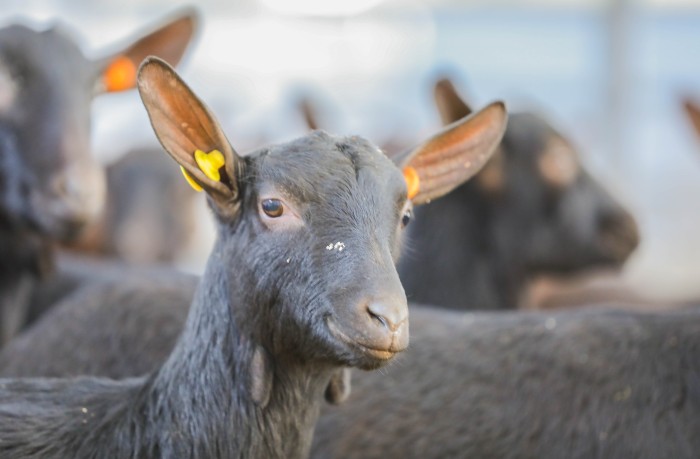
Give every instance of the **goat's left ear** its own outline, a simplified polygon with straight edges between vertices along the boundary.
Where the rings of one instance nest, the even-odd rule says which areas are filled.
[[[98,62],[100,73],[96,88],[96,93],[109,92],[118,92],[135,88],[138,64],[150,55],[156,56],[177,67],[194,35],[198,21],[195,10],[188,8],[177,13],[163,24],[143,36],[109,57]]]
[[[206,191],[215,210],[221,217],[231,217],[237,212],[239,197],[239,180],[244,162],[231,146],[218,123],[210,111],[166,62],[154,57],[148,57],[141,66],[138,75],[138,89],[156,135],[165,150],[179,163],[188,182],[196,189]]]
[[[506,106],[501,102],[495,102],[480,111],[447,126],[439,133],[428,140],[418,147],[404,154],[393,156],[393,160],[403,171],[408,187],[409,197],[415,205],[423,204],[446,194],[469,179],[483,167],[496,149],[504,134],[507,122]]]

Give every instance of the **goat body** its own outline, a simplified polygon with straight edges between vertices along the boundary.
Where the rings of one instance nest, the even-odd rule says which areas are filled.
[[[336,137],[320,132],[241,157],[234,151],[211,113],[164,60],[149,57],[139,69],[139,90],[155,131],[165,150],[180,164],[189,181],[205,191],[217,222],[218,237],[203,277],[198,285],[182,333],[170,355],[146,377],[118,382],[100,379],[0,379],[0,454],[4,457],[305,457],[322,399],[335,372],[346,367],[379,368],[408,346],[407,303],[395,266],[412,204],[426,202],[468,179],[488,158],[505,130],[505,108],[497,102],[465,122],[452,126],[393,162],[367,141],[358,137]],[[409,199],[400,167],[411,167],[422,179],[421,189]],[[215,170],[207,169],[202,161],[213,156],[221,160]],[[331,386],[331,394],[347,385],[346,378]]]
[[[584,168],[574,147],[544,119],[537,115],[525,112],[511,115],[507,129],[496,153],[474,178],[430,205],[416,209],[415,224],[410,227],[406,253],[399,264],[399,272],[408,297],[415,302],[461,310],[498,310],[519,308],[531,279],[544,275],[569,275],[597,268],[622,266],[639,242],[638,228],[633,218]],[[445,125],[471,114],[471,109],[461,98],[448,80],[441,80],[435,86],[435,97]]]
[[[344,406],[325,409],[318,423],[311,456],[317,458],[456,458],[460,457],[545,458],[635,457],[640,458],[696,458],[700,445],[700,307],[661,313],[589,310],[553,313],[462,313],[430,310],[413,305],[411,311],[412,348],[392,365],[377,373],[353,372],[353,392]]]
[[[150,53],[156,53],[175,63],[179,61],[194,32],[195,14],[188,10],[115,54],[94,61],[84,55],[75,39],[61,27],[38,30],[18,23],[0,29],[0,250],[3,255],[0,261],[0,346],[8,341],[25,323],[28,312],[28,285],[44,280],[53,264],[53,243],[72,239],[83,226],[97,215],[103,203],[104,191],[104,173],[92,157],[89,146],[90,106],[92,99],[97,93],[125,90],[135,86],[135,79],[121,78],[119,86],[115,88],[109,77],[114,63],[135,70],[137,63]]]

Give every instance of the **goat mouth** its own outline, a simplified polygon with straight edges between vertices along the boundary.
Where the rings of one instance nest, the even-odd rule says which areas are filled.
[[[352,349],[357,350],[375,359],[384,361],[389,360],[399,352],[386,349],[378,349],[358,341],[349,337],[342,331],[339,328],[331,318],[328,318],[326,322],[329,330],[334,337],[345,344]]]

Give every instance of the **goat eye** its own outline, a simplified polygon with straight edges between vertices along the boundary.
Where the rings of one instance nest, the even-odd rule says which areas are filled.
[[[275,218],[279,217],[283,214],[284,210],[283,204],[280,200],[276,199],[267,199],[261,202],[261,206],[266,215],[270,217]]]
[[[411,220],[412,216],[412,211],[410,210],[406,210],[402,216],[401,220],[401,224],[402,228],[404,228],[408,225]]]

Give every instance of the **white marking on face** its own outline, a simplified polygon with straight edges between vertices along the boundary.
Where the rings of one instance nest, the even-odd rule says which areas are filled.
[[[325,248],[329,251],[335,251],[342,252],[345,248],[345,244],[342,242],[338,241],[338,242],[328,244]]]

